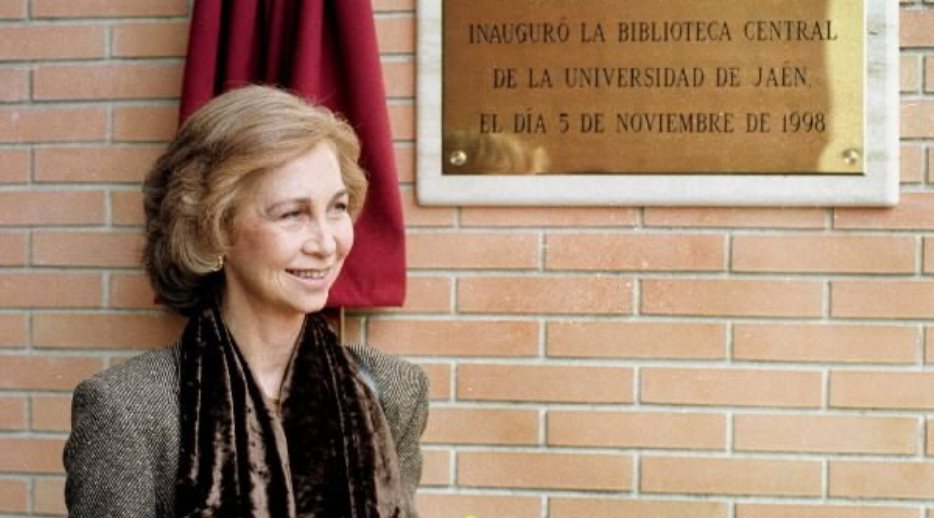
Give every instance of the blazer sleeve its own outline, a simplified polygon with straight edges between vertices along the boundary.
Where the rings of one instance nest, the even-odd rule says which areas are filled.
[[[423,370],[418,366],[383,352],[369,345],[354,344],[348,347],[374,383],[394,440],[399,461],[401,478],[411,504],[409,518],[417,517],[414,504],[414,496],[421,478],[422,466],[422,457],[420,441],[426,426],[428,415],[428,380]]]
[[[72,430],[64,449],[64,463],[67,473],[65,496],[70,518],[122,517],[131,518],[155,518],[157,514],[156,494],[153,489],[153,470],[146,451],[146,440],[131,424],[120,395],[109,388],[105,378],[92,378],[79,384],[75,391],[72,406]]]
[[[399,436],[397,442],[397,451],[403,483],[409,495],[410,500],[414,502],[414,496],[421,479],[422,467],[422,455],[420,445],[421,438],[426,426],[428,414],[428,400],[427,396],[428,388],[427,377],[421,369],[414,365],[409,364],[414,368],[411,402],[415,404],[405,405],[410,411],[401,415],[401,421],[406,424],[400,427]]]

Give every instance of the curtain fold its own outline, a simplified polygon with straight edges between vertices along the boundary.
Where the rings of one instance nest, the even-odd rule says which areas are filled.
[[[361,164],[369,174],[370,188],[366,204],[356,224],[356,242],[329,297],[328,307],[402,306],[405,293],[404,225],[393,155],[392,141],[371,4],[369,0],[198,0],[194,3],[179,115],[182,121],[211,98],[230,89],[252,83],[278,85],[342,114],[358,133],[362,146]]]

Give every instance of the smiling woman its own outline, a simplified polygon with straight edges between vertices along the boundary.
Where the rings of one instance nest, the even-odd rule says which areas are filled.
[[[250,86],[220,96],[193,115],[151,171],[144,186],[147,240],[144,255],[145,268],[162,303],[191,318],[176,345],[138,357],[80,384],[74,395],[72,433],[66,446],[66,498],[71,516],[281,516],[416,517],[412,499],[420,476],[421,460],[418,442],[426,421],[426,381],[421,369],[366,346],[343,347],[320,314],[354,241],[353,220],[362,207],[367,179],[357,163],[360,145],[349,126],[331,113],[271,87]]]
[[[234,231],[225,259],[225,313],[230,313],[237,306],[251,306],[253,318],[270,319],[293,319],[318,310],[325,305],[328,293],[353,242],[353,226],[348,210],[348,196],[332,146],[327,143],[319,143],[308,152],[262,175],[254,184],[235,214],[232,227]]]

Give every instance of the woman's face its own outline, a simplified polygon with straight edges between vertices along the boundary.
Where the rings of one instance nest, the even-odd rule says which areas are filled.
[[[225,257],[225,296],[247,304],[257,315],[273,313],[288,317],[318,311],[325,305],[329,290],[336,279],[353,242],[353,223],[347,209],[349,201],[335,152],[329,143],[320,143],[308,152],[276,169],[264,173],[246,195],[235,215],[232,228],[232,247]]]

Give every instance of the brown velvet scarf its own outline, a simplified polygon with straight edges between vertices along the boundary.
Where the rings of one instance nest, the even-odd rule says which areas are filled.
[[[376,396],[364,383],[350,354],[341,346],[320,315],[307,316],[281,390],[281,421],[277,419],[223,322],[219,310],[212,306],[190,320],[181,338],[180,395],[181,448],[176,494],[176,515],[182,517],[289,517],[366,518],[403,517],[405,502],[394,445]]]

